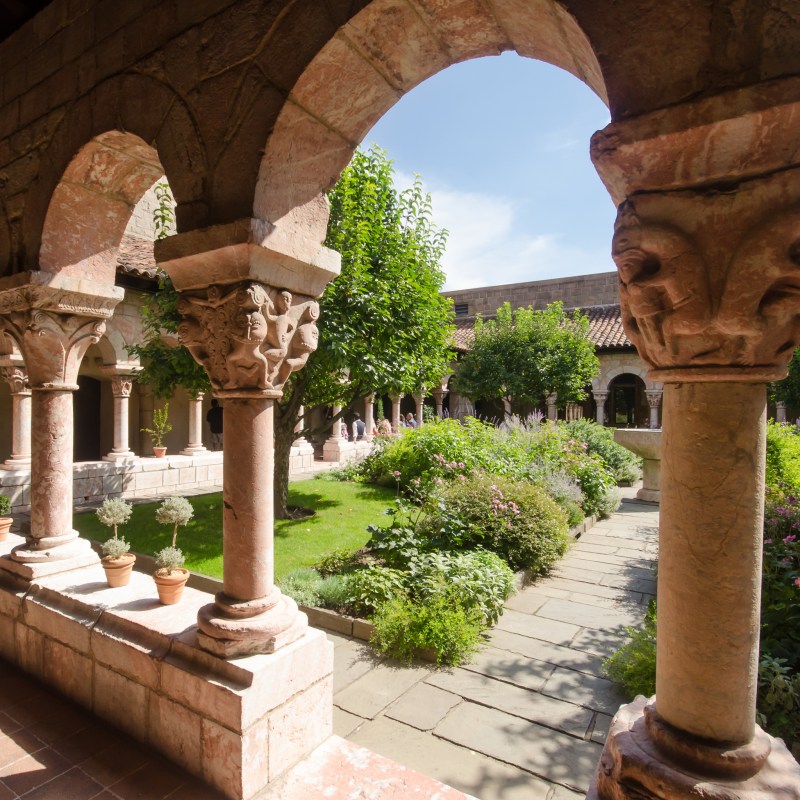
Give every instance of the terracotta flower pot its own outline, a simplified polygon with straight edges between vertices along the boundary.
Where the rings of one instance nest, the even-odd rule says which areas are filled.
[[[107,556],[101,559],[101,563],[105,571],[108,585],[113,588],[120,587],[128,585],[136,558],[134,554],[129,553],[117,558],[112,558]]]
[[[8,517],[0,517],[0,541],[3,541],[7,539],[13,519],[14,518]]]
[[[158,458],[164,458],[167,451],[167,447],[155,447],[154,445],[153,450],[154,455]]]
[[[185,585],[189,577],[189,571],[183,568],[179,568],[168,572],[162,572],[158,569],[153,576],[157,588],[161,604],[176,604],[181,599]]]

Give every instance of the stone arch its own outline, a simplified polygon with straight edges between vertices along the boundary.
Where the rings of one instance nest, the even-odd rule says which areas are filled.
[[[643,381],[646,390],[652,391],[661,389],[661,384],[649,378],[647,366],[643,363],[637,364],[633,363],[611,368],[605,371],[601,371],[600,375],[593,379],[592,384],[594,390],[605,391],[609,391],[609,386],[614,379],[624,374],[631,374],[639,378]]]
[[[63,117],[42,160],[37,178],[29,193],[22,237],[21,268],[71,274],[112,283],[117,247],[133,207],[153,182],[166,173],[179,208],[182,204],[185,216],[195,215],[190,224],[204,223],[205,154],[191,110],[170,87],[158,80],[141,75],[123,74],[100,84],[74,104]],[[74,229],[79,235],[69,236]]]
[[[461,0],[453,5],[429,3],[412,5],[404,0],[374,0],[344,25],[326,42],[294,84],[269,137],[260,166],[253,206],[254,216],[313,237],[317,242],[324,240],[328,211],[321,194],[333,185],[367,131],[403,95],[425,79],[457,62],[513,50],[521,55],[543,60],[567,70],[591,87],[607,103],[607,93],[599,64],[588,38],[575,19],[556,0],[533,0],[524,4],[509,0],[495,0],[490,8],[477,0]]]

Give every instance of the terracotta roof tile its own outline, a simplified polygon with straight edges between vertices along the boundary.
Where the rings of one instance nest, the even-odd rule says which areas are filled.
[[[589,335],[598,350],[634,346],[625,334],[622,324],[620,305],[610,305],[596,306],[580,309],[589,319]],[[474,338],[474,318],[455,319],[454,345],[456,350],[464,352],[469,349]]]
[[[155,278],[157,270],[153,252],[153,242],[143,238],[130,236],[124,236],[121,241],[117,261],[117,267],[121,272],[147,278]]]

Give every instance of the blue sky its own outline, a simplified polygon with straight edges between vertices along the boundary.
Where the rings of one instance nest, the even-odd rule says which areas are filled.
[[[420,173],[433,199],[434,221],[451,232],[444,263],[448,290],[614,270],[609,253],[615,210],[589,159],[589,137],[609,123],[609,113],[602,101],[581,81],[557,67],[511,54],[460,63],[430,78],[403,97],[366,136],[362,145],[380,144],[395,162],[400,187],[410,184],[412,173]]]

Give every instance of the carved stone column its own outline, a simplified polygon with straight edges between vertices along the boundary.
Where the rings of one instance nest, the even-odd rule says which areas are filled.
[[[398,432],[400,428],[401,415],[400,408],[401,401],[404,395],[394,392],[390,392],[389,397],[392,403],[392,409],[391,424],[394,432]]]
[[[365,437],[367,441],[372,441],[374,434],[374,410],[375,394],[371,393],[364,398],[365,410]]]
[[[750,127],[740,119],[716,121],[698,132],[679,127],[688,121],[673,110],[671,124],[661,119],[658,129],[634,129],[635,135],[652,135],[652,141],[633,141],[631,128],[621,127],[613,141],[602,134],[595,142],[594,159],[620,206],[611,250],[619,272],[622,315],[626,333],[651,369],[650,378],[664,383],[658,593],[657,695],[623,707],[613,721],[590,798],[649,799],[800,797],[800,768],[781,741],[768,736],[755,723],[759,634],[765,462],[766,382],[781,379],[800,336],[796,287],[800,261],[800,168],[795,164],[759,174],[759,160],[791,152],[772,139],[787,134],[783,124],[765,127],[759,111]],[[701,103],[691,111],[692,125],[705,113],[718,113]],[[710,142],[725,140],[726,146],[717,152]],[[752,148],[755,133],[765,138]],[[742,98],[730,108],[747,107]]]
[[[663,391],[661,390],[646,390],[646,395],[650,410],[649,426],[651,429],[655,429],[659,428],[659,407],[661,406]]]
[[[557,410],[557,398],[556,394],[551,394],[546,398],[547,414],[547,419],[553,421],[557,420],[558,415]]]
[[[132,374],[119,374],[115,372],[111,378],[112,393],[114,401],[113,418],[114,430],[113,450],[105,456],[103,460],[112,461],[129,461],[135,459],[137,455],[129,448],[129,399],[132,392],[134,379]]]
[[[592,394],[596,404],[596,420],[599,425],[604,425],[606,417],[605,412],[605,406],[609,393],[608,391],[594,390],[593,389]]]
[[[77,376],[81,360],[88,347],[99,340],[105,330],[105,322],[122,296],[123,290],[33,271],[27,284],[6,289],[0,281],[0,328],[15,341],[25,361],[32,391],[31,506],[31,524],[26,543],[14,549],[10,555],[0,560],[0,567],[29,580],[98,562],[98,558],[91,549],[88,540],[79,538],[78,532],[72,529],[73,476],[72,471],[73,437],[72,393],[77,389]]]
[[[781,401],[776,401],[776,421],[779,423],[786,423],[787,419],[787,407],[785,402]]]
[[[424,424],[424,404],[425,392],[424,388],[417,393],[413,395],[416,405],[416,411],[417,425],[421,428]]]
[[[436,411],[435,412],[438,419],[443,419],[443,404],[444,398],[448,390],[446,389],[438,387],[431,392],[434,398]]]
[[[0,467],[11,469],[26,469],[31,467],[31,390],[26,369],[21,365],[12,365],[0,366],[0,375],[8,383],[12,400],[12,445],[10,457]]]
[[[189,397],[189,421],[188,442],[186,447],[179,452],[183,455],[187,455],[191,456],[207,452],[207,448],[203,445],[202,438],[202,432],[203,420],[202,411],[203,393],[199,393],[196,398]]]
[[[272,652],[302,635],[308,623],[294,601],[283,595],[274,584],[273,505],[273,421],[275,400],[281,397],[283,384],[292,372],[301,368],[317,344],[316,320],[320,309],[312,298],[295,296],[255,281],[246,281],[230,286],[211,286],[206,291],[182,292],[178,308],[184,320],[179,329],[180,338],[198,362],[208,370],[215,396],[225,399],[225,437],[236,445],[226,450],[223,471],[223,546],[224,562],[223,591],[217,595],[214,603],[201,609],[198,616],[198,640],[203,648],[224,658],[256,653]]]

